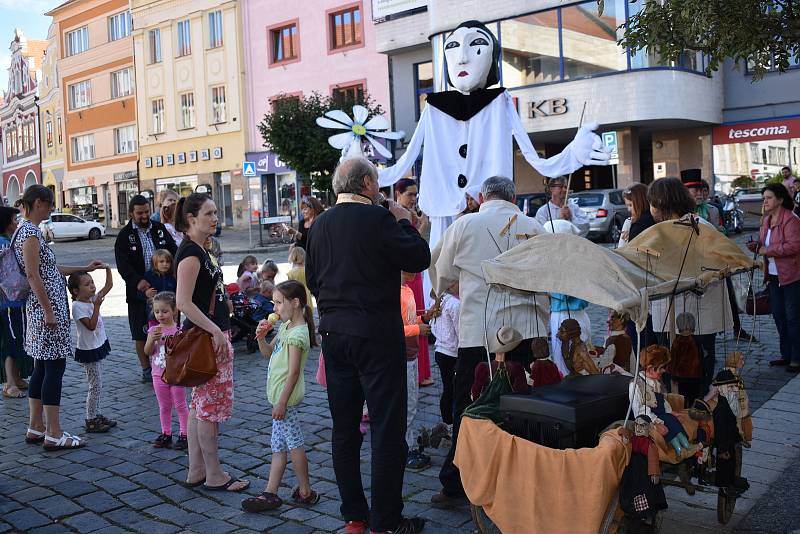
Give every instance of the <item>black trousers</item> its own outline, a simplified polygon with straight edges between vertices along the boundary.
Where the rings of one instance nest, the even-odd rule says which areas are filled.
[[[435,360],[440,370],[440,374],[442,382],[442,393],[440,397],[440,410],[442,421],[447,424],[453,424],[453,399],[454,377],[457,358],[436,351],[435,356]]]
[[[63,374],[64,374],[66,365],[66,359],[47,360],[34,359],[34,369],[29,381],[28,397],[41,400],[43,405],[52,406],[59,406],[61,398]]]
[[[322,334],[322,348],[325,358],[328,400],[333,422],[332,439],[333,466],[342,503],[340,509],[345,521],[357,520],[367,521],[373,531],[387,531],[396,529],[401,520],[403,507],[402,490],[404,473],[408,450],[405,439],[407,400],[405,345],[401,338],[395,346],[387,346],[386,342],[338,333],[326,332]],[[365,498],[360,468],[360,449],[363,442],[359,427],[365,399],[369,410],[372,451],[371,472],[371,510]]]
[[[707,392],[714,377],[716,361],[716,333],[711,334],[695,335],[694,338],[699,350],[703,372],[703,379],[704,393]]]
[[[453,463],[462,414],[471,403],[471,388],[474,381],[474,370],[478,363],[486,360],[486,353],[484,347],[469,347],[467,348],[459,348],[455,370],[453,394],[453,421],[452,444],[445,459],[439,476],[443,491],[447,496],[456,497],[464,494],[463,486],[461,482],[459,470]],[[531,338],[522,341],[518,347],[506,355],[507,361],[514,361],[529,369],[531,358]]]

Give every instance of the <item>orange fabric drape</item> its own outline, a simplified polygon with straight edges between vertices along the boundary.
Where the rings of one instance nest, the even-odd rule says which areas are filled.
[[[487,514],[504,534],[596,534],[611,500],[616,494],[623,471],[630,458],[630,447],[615,430],[603,434],[598,447],[560,450],[545,447],[507,433],[490,421],[464,417],[461,424],[454,463],[459,467],[463,485],[470,502],[483,507]]]

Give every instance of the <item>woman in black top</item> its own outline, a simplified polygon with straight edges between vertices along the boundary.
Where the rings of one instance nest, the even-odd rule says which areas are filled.
[[[294,236],[296,246],[305,249],[307,248],[307,240],[309,231],[315,219],[324,212],[324,208],[321,203],[317,198],[308,196],[303,198],[300,204],[300,208],[303,216],[297,230],[291,229],[288,232]]]
[[[218,455],[218,424],[231,417],[234,391],[233,376],[233,349],[230,343],[230,321],[220,267],[202,246],[215,232],[218,220],[216,205],[207,195],[195,193],[179,200],[176,211],[175,222],[176,229],[185,233],[185,237],[176,254],[177,276],[176,301],[179,309],[186,317],[184,327],[196,326],[212,334],[218,372],[215,377],[192,390],[188,436],[189,466],[186,483],[189,487],[203,484],[206,489],[228,491],[241,491],[249,487],[249,481],[237,479],[222,470]]]
[[[631,202],[631,223],[627,238],[628,243],[645,230],[656,223],[651,214],[650,207],[647,198],[648,187],[644,184],[634,184],[623,192],[623,196],[627,203]]]

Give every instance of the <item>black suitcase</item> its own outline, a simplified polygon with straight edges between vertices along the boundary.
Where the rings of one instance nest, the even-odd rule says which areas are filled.
[[[600,433],[610,424],[625,417],[628,406],[628,389],[631,378],[617,375],[590,375],[566,379],[557,384],[533,388],[529,394],[510,394],[501,396],[499,406],[504,419],[503,428],[510,433],[548,447],[560,449],[570,448],[593,447],[597,445]]]

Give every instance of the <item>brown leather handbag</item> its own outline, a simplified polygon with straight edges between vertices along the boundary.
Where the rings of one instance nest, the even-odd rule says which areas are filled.
[[[772,312],[768,289],[764,289],[755,293],[755,296],[751,287],[746,299],[745,309],[746,315],[770,315]]]
[[[181,329],[173,335],[166,337],[164,341],[166,366],[162,376],[163,382],[172,385],[188,387],[194,387],[202,384],[213,378],[218,373],[212,335],[196,325],[186,329]],[[216,300],[215,295],[217,282],[215,277],[212,284],[211,302],[208,315],[212,317],[214,313]]]

